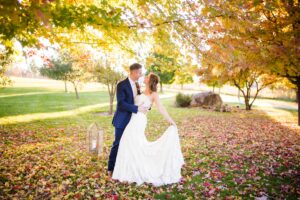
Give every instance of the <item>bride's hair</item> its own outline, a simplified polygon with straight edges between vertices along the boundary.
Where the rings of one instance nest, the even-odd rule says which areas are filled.
[[[151,92],[157,92],[157,86],[159,82],[159,76],[151,72],[149,78],[149,85]]]

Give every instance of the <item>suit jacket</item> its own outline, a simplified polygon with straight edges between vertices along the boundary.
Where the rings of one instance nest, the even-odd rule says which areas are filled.
[[[112,124],[113,124],[115,128],[125,128],[129,122],[131,118],[132,113],[137,113],[138,111],[138,106],[134,105],[134,98],[132,89],[128,78],[127,78],[117,84],[117,94],[116,92],[117,98],[117,106],[116,111],[113,117]]]

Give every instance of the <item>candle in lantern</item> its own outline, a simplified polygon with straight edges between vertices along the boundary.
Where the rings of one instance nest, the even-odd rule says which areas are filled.
[[[96,149],[96,140],[93,140],[92,143],[92,150]]]

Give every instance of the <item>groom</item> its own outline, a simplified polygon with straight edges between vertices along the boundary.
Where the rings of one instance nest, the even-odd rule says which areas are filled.
[[[116,111],[114,115],[112,123],[115,128],[115,139],[112,145],[109,157],[108,166],[108,174],[110,178],[113,172],[118,151],[119,143],[125,128],[129,122],[132,114],[133,113],[141,112],[146,113],[148,109],[143,106],[138,106],[134,105],[134,97],[141,92],[138,90],[140,89],[139,85],[137,81],[142,75],[142,67],[139,63],[135,63],[130,66],[130,73],[129,77],[122,81],[118,83],[116,97],[117,95],[117,106]]]

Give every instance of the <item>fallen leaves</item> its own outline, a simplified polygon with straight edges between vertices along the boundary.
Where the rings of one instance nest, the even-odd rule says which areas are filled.
[[[19,199],[23,198],[34,199],[129,199],[137,197],[144,199],[229,199],[254,198],[260,199],[273,198],[294,198],[300,195],[300,176],[299,169],[300,157],[300,130],[294,128],[290,129],[265,117],[252,115],[247,117],[246,114],[236,113],[227,114],[221,113],[217,114],[200,115],[196,117],[183,116],[184,120],[180,121],[178,125],[181,140],[181,144],[186,163],[182,169],[183,178],[179,183],[157,188],[147,184],[137,187],[134,183],[128,184],[110,181],[106,173],[107,159],[113,135],[106,135],[106,145],[103,158],[99,158],[87,153],[85,146],[85,127],[51,128],[38,127],[32,130],[24,130],[20,128],[3,130],[0,135],[3,140],[0,141],[0,199]],[[148,132],[151,138],[156,138],[158,133],[163,129],[163,125],[153,127],[149,124]]]

